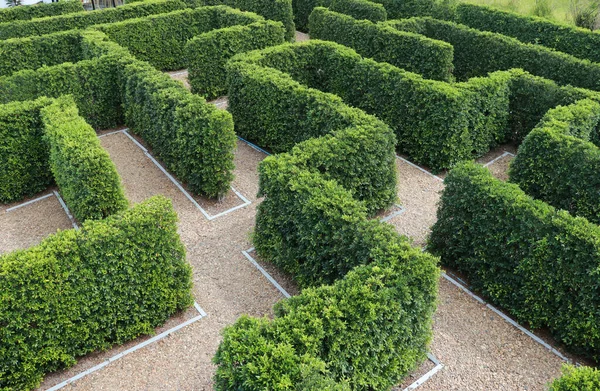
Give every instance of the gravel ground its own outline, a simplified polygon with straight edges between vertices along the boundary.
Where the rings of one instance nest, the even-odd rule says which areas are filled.
[[[52,192],[50,191],[45,191],[35,196],[15,203],[2,205],[0,211],[0,254],[5,253],[19,249],[24,249],[38,244],[47,236],[60,230],[72,228],[71,223],[57,198],[53,195],[49,197],[11,211],[6,213],[7,209]]]

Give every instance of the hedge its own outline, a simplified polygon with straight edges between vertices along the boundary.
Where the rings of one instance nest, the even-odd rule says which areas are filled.
[[[272,323],[243,318],[225,331],[224,339],[214,359],[218,366],[215,382],[217,390],[258,389],[312,389],[294,387],[300,383],[298,364],[316,358],[325,362],[327,371],[320,369],[320,374],[331,377],[342,390],[346,381],[353,390],[387,389],[396,383],[425,358],[426,347],[431,337],[431,318],[434,312],[439,272],[434,258],[414,248],[390,226],[375,220],[367,220],[365,206],[335,181],[328,180],[317,172],[311,172],[290,161],[288,154],[267,158],[260,166],[261,194],[266,196],[259,208],[254,240],[260,256],[293,273],[294,277],[302,286],[315,286],[325,282],[333,285],[304,289],[300,295],[279,303],[275,308],[276,316]],[[288,358],[286,364],[268,365],[266,359],[276,353],[271,350],[272,345],[279,346]]]
[[[76,13],[30,20],[23,20],[4,23],[0,23],[0,39],[17,38],[51,33],[75,29],[83,29],[92,25],[99,24],[116,22],[128,19],[174,11],[180,9],[186,8],[186,4],[179,0],[153,0],[116,7],[93,11]]]
[[[564,365],[562,369],[562,376],[552,382],[548,391],[592,391],[600,389],[600,370],[585,366],[577,367],[570,365]]]
[[[48,237],[38,246],[0,256],[0,289],[3,293],[0,297],[0,347],[0,389],[23,390],[37,388],[45,373],[75,365],[77,357],[123,343],[144,334],[150,334],[173,314],[191,305],[191,269],[185,259],[185,251],[177,232],[177,217],[168,199],[159,196],[150,199],[121,214],[99,221],[88,221],[78,230],[67,230]]]
[[[456,21],[468,26],[479,30],[495,32],[515,38],[525,43],[538,44],[594,62],[600,62],[600,33],[535,16],[528,16],[481,5],[461,3],[456,8]]]
[[[372,2],[376,4],[380,4],[384,7],[388,19],[395,19],[406,18],[416,16],[432,16],[436,18],[447,19],[454,17],[454,8],[451,4],[453,0],[373,0]],[[333,10],[331,7],[333,3],[340,0],[292,0],[294,19],[297,29],[304,32],[308,32],[308,25],[309,17],[315,7],[327,7]],[[352,15],[353,10],[346,7],[344,10],[338,9],[342,13]],[[363,0],[367,2],[371,2],[371,0]]]
[[[42,138],[43,134],[43,125],[40,115],[40,109],[51,103],[48,98],[41,98],[35,101],[16,102],[5,105],[0,105],[0,202],[5,203],[16,201],[24,197],[40,192],[52,183],[52,176],[48,164],[48,156],[47,147]]]
[[[600,165],[600,148],[588,141],[591,137],[598,142],[598,129],[600,122],[600,104],[590,100],[582,100],[572,105],[550,110],[537,127],[525,139],[510,169],[510,180],[516,183],[528,194],[549,203],[555,207],[566,210],[575,215],[584,217],[596,224],[600,223],[600,203],[598,197],[598,189],[600,185],[597,175]]]
[[[0,98],[4,102],[18,100],[31,100],[40,96],[59,97],[65,94],[72,94],[81,114],[93,127],[104,129],[124,124],[140,134],[175,175],[189,186],[191,191],[213,197],[220,196],[228,191],[232,176],[235,139],[232,120],[229,113],[217,109],[198,96],[191,93],[180,84],[146,63],[135,59],[126,50],[111,42],[107,42],[104,34],[98,31],[85,31],[82,52],[98,57],[72,64],[65,64],[18,72],[8,77],[0,77]]]
[[[188,41],[184,49],[188,72],[188,81],[193,92],[204,96],[208,99],[226,95],[227,91],[226,70],[225,66],[228,60],[236,54],[279,44],[284,43],[284,30],[279,22],[267,21],[260,21],[244,26],[234,26],[215,30],[198,36]]]
[[[262,16],[267,19],[282,22],[285,29],[285,39],[291,42],[294,38],[296,28],[294,22],[294,15],[292,7],[292,0],[203,0],[206,5],[225,5],[245,11],[253,12]],[[200,1],[198,0],[184,0],[189,2]]]
[[[495,179],[486,168],[467,162],[452,170],[445,180],[445,186],[437,216],[438,220],[433,226],[428,249],[441,257],[442,263],[465,274],[473,287],[489,297],[492,302],[506,309],[520,322],[527,323],[533,328],[547,327],[556,338],[570,348],[598,360],[600,356],[600,297],[598,290],[598,270],[600,266],[600,228],[584,219],[572,217],[568,212],[557,210],[547,204],[527,196],[518,186]]]
[[[88,219],[101,219],[128,208],[128,202],[124,195],[120,177],[107,152],[102,148],[94,130],[78,114],[78,110],[72,98],[68,96],[64,96],[41,110],[42,120],[44,124],[44,137],[49,149],[49,165],[63,197],[75,217],[80,221],[84,221]]]
[[[552,50],[543,46],[523,43],[515,39],[496,33],[484,32],[451,22],[426,17],[384,22],[389,25],[400,30],[419,33],[431,38],[448,42],[454,46],[454,74],[458,80],[465,80],[472,77],[483,76],[490,72],[515,68],[521,68],[535,75],[553,80],[562,85],[569,85],[596,90],[600,90],[600,64],[580,59],[570,55]]]
[[[233,162],[236,139],[232,117],[228,112],[218,109],[199,96],[191,93],[178,82],[146,63],[137,61],[125,66],[124,72],[123,101],[125,124],[148,143],[152,150],[179,179],[187,184],[192,192],[204,194],[210,197],[219,197],[229,192],[229,185],[233,178]]]
[[[255,14],[241,11],[224,6],[193,8],[164,14],[147,16],[142,18],[131,19],[121,22],[97,26],[95,27],[104,32],[110,39],[127,48],[138,59],[149,62],[157,68],[163,70],[175,70],[184,68],[188,65],[185,60],[184,49],[186,42],[195,36],[213,30],[240,24],[247,24],[263,20],[263,18]]]
[[[9,75],[14,72],[26,69],[35,69],[45,66],[57,65],[66,62],[76,62],[82,60],[81,48],[80,45],[81,35],[76,31],[69,31],[33,37],[12,39],[0,41],[0,76]]]
[[[229,109],[234,118],[236,133],[276,152],[290,151],[297,144],[316,137],[326,136],[319,140],[311,140],[293,149],[295,164],[306,166],[342,183],[359,199],[364,200],[370,213],[389,206],[396,201],[396,179],[394,147],[395,139],[392,131],[379,120],[360,111],[346,106],[338,97],[305,87],[294,81],[287,75],[275,70],[241,62],[229,64],[230,89],[229,94]],[[348,157],[343,161],[339,160],[338,153]]]
[[[366,0],[333,0],[328,8],[332,11],[348,15],[354,18],[362,20],[366,19],[372,22],[378,22],[387,20],[387,13],[382,5]]]
[[[330,11],[325,8],[319,7],[314,9],[309,19],[309,30],[311,38],[333,41],[352,48],[365,57],[372,58],[376,61],[388,62],[393,65],[422,75],[428,79],[444,80],[449,81],[453,79],[452,75],[453,47],[445,42],[433,40],[417,34],[406,32],[401,32],[388,26],[372,23],[366,20],[357,20],[349,16]]]
[[[35,18],[54,16],[84,11],[82,3],[77,0],[63,0],[53,3],[39,3],[34,5],[13,7],[0,9],[0,23],[9,22],[19,20],[29,20]]]

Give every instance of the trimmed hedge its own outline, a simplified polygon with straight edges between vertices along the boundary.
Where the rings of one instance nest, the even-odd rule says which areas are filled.
[[[187,184],[192,192],[204,194],[210,197],[219,197],[228,192],[230,183],[233,179],[233,152],[237,143],[232,118],[228,112],[218,109],[199,96],[191,93],[178,82],[146,63],[137,61],[125,66],[124,72],[123,101],[125,124],[148,143],[154,152],[179,179]]]
[[[67,31],[46,35],[24,38],[19,38],[0,41],[0,76],[9,75],[14,72],[26,69],[35,69],[45,66],[50,66],[60,64],[66,62],[76,62],[82,60],[81,47],[81,35],[76,31]]]
[[[372,23],[366,20],[357,20],[349,16],[334,12],[322,7],[314,8],[309,20],[309,29],[311,38],[333,41],[352,48],[365,57],[372,58],[376,61],[388,62],[393,65],[422,75],[428,79],[444,80],[449,81],[453,79],[452,75],[453,47],[445,42],[433,40],[417,34],[406,32],[401,32],[388,26]]]
[[[294,22],[294,15],[292,7],[292,0],[184,0],[188,2],[203,1],[205,5],[226,5],[244,11],[250,11],[262,16],[266,19],[282,22],[285,29],[285,39],[291,42],[294,38],[296,28]]]
[[[162,197],[153,197],[129,210],[100,221],[88,221],[78,230],[67,230],[48,237],[39,245],[26,250],[17,251],[0,257],[0,292],[0,389],[23,390],[37,388],[45,373],[74,365],[78,357],[94,351],[107,349],[116,344],[120,344],[144,334],[150,334],[173,314],[191,305],[191,269],[185,259],[185,251],[177,232],[177,218],[170,201]]]
[[[32,5],[6,8],[0,10],[0,23],[9,22],[19,20],[29,20],[35,18],[54,16],[84,11],[82,3],[78,0],[63,0],[53,3],[40,3]]]
[[[366,0],[334,0],[329,7],[330,10],[336,12],[348,15],[354,18],[362,20],[365,19],[374,22],[378,22],[387,20],[387,13],[382,5]]]
[[[468,26],[479,30],[495,32],[515,38],[525,43],[538,44],[584,59],[600,63],[600,33],[535,16],[528,16],[481,5],[461,3],[456,8],[456,21]]]
[[[287,75],[276,70],[242,62],[234,62],[229,65],[229,110],[234,118],[236,133],[276,152],[291,151],[293,164],[321,172],[325,177],[337,180],[353,193],[355,197],[364,201],[370,213],[389,206],[396,201],[395,140],[393,132],[383,123],[359,110],[348,107],[338,97],[305,87],[294,81]],[[339,158],[340,154],[347,157],[343,162]],[[308,140],[323,136],[316,140]]]
[[[572,105],[550,110],[537,127],[525,139],[510,169],[510,180],[518,184],[525,192],[558,208],[564,209],[575,215],[584,217],[596,224],[600,224],[600,201],[597,194],[600,184],[597,173],[600,169],[600,148],[588,141],[591,137],[598,142],[598,130],[600,123],[600,104],[590,100],[582,100]]]
[[[98,24],[109,23],[155,14],[159,14],[185,8],[187,7],[185,3],[179,0],[153,0],[94,11],[76,13],[50,17],[4,23],[0,23],[0,39],[17,38],[51,33],[75,29],[83,29],[92,25]]]
[[[78,110],[72,98],[65,95],[41,110],[42,120],[44,124],[44,137],[49,149],[49,165],[63,197],[75,217],[80,221],[91,219],[101,219],[128,208],[128,202],[124,195],[120,177],[107,152],[102,148],[94,130],[78,114]]]
[[[227,94],[227,74],[225,66],[228,60],[236,54],[284,43],[284,30],[280,22],[268,21],[260,21],[244,26],[236,26],[215,30],[198,36],[188,41],[185,47],[185,60],[188,71],[188,81],[193,92],[204,96],[209,99],[218,97]]]
[[[301,285],[313,286],[332,281],[333,285],[304,289],[300,295],[276,304],[276,319],[271,322],[243,318],[225,331],[224,339],[214,359],[218,366],[215,382],[217,390],[249,389],[254,390],[273,389],[286,390],[315,388],[298,388],[302,373],[297,366],[308,365],[314,357],[325,362],[326,367],[317,367],[317,373],[338,382],[337,389],[343,389],[346,381],[352,390],[388,389],[423,360],[431,337],[431,319],[434,312],[439,272],[435,258],[414,248],[389,225],[366,218],[365,205],[334,181],[327,180],[319,172],[311,172],[292,162],[288,154],[267,158],[260,166],[261,194],[266,196],[259,208],[255,238],[256,249],[262,257],[292,272]],[[266,359],[275,353],[270,346],[277,346],[287,358],[285,363],[270,366]]]
[[[5,203],[16,201],[24,197],[29,196],[41,191],[50,185],[53,181],[48,162],[47,146],[43,141],[43,125],[40,115],[40,110],[52,102],[47,98],[41,98],[35,101],[16,102],[0,106],[0,202]]]
[[[187,67],[184,48],[187,41],[195,36],[216,29],[242,24],[250,24],[264,19],[256,14],[241,11],[224,6],[214,6],[174,11],[170,13],[148,16],[141,18],[131,19],[121,22],[95,26],[111,39],[127,49],[138,59],[149,62],[157,68],[163,70],[175,70]]]
[[[451,22],[426,17],[384,22],[389,25],[400,30],[419,33],[431,38],[448,42],[454,46],[454,74],[458,80],[465,80],[472,77],[483,76],[490,72],[515,68],[521,68],[535,75],[551,79],[562,85],[569,85],[596,90],[600,90],[600,64],[585,60],[538,45],[527,44],[506,36],[496,33],[484,32]]]
[[[446,185],[437,214],[438,220],[433,227],[428,248],[442,258],[442,263],[456,269],[468,276],[470,283],[497,304],[508,310],[518,321],[527,323],[533,328],[547,327],[557,339],[574,350],[582,352],[598,360],[600,356],[600,300],[597,271],[600,267],[600,228],[582,218],[576,218],[528,196],[516,185],[496,180],[486,168],[468,162],[452,170],[445,180]]]
[[[600,389],[600,370],[593,368],[584,366],[580,367],[576,367],[571,365],[564,365],[562,369],[562,376],[554,381],[550,386],[549,391],[594,391]]]

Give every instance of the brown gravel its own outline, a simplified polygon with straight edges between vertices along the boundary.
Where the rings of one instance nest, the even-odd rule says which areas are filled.
[[[60,230],[72,228],[71,223],[57,198],[52,196],[6,213],[6,209],[23,203],[29,200],[42,196],[51,192],[46,191],[35,196],[17,203],[2,206],[0,210],[0,254],[10,252],[19,249],[24,249],[38,244],[47,236]]]
[[[249,254],[264,270],[272,276],[287,293],[293,296],[300,294],[301,290],[293,279],[292,275],[289,274],[281,270],[271,263],[263,260],[257,255],[256,251],[249,252]]]
[[[172,79],[179,81],[189,90],[191,87],[188,81],[188,73],[186,69],[184,70],[180,70],[176,71],[166,72]]]
[[[404,379],[403,383],[397,386],[393,387],[391,391],[402,391],[409,386],[419,379],[435,367],[434,363],[427,358],[417,369],[410,374]]]
[[[510,155],[506,155],[501,157],[497,160],[486,167],[489,169],[493,176],[503,181],[507,181],[509,178],[508,172],[510,164],[515,157]]]
[[[295,41],[298,42],[302,42],[307,41],[310,39],[308,34],[297,31],[295,33]]]

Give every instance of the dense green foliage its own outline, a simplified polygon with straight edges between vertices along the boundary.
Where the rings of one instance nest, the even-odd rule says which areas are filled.
[[[368,212],[372,213],[393,204],[396,199],[396,180],[394,146],[396,141],[393,132],[383,123],[359,110],[348,107],[338,97],[300,85],[287,75],[276,70],[242,62],[229,65],[229,109],[233,116],[237,134],[276,152],[292,151],[290,164],[307,167],[313,171],[321,172],[325,177],[338,181],[367,205]],[[338,158],[345,155],[344,161]],[[323,136],[316,140],[308,140]]]
[[[600,296],[598,292],[598,271],[600,267],[600,227],[582,218],[576,218],[564,211],[557,210],[547,204],[527,196],[518,186],[495,179],[486,168],[468,162],[453,169],[445,180],[446,185],[438,212],[438,220],[433,227],[428,249],[442,258],[442,263],[467,275],[471,285],[511,313],[518,321],[528,323],[532,328],[547,327],[557,339],[573,349],[587,354],[596,359],[600,358]]]
[[[402,69],[420,74],[425,78],[450,81],[452,77],[453,47],[448,43],[431,39],[414,33],[400,31],[385,25],[372,23],[367,20],[357,20],[349,16],[320,7],[314,9],[309,19],[309,30],[311,38],[333,41],[352,48],[361,55],[378,61],[387,62]]]
[[[4,23],[0,23],[0,39],[15,38],[47,34],[55,32],[77,29],[82,29],[92,25],[99,24],[116,22],[128,19],[141,17],[153,14],[159,14],[185,8],[186,4],[179,0],[151,0],[113,8],[109,8],[93,11],[76,13],[43,18],[10,22]]]
[[[0,41],[0,76],[8,75],[14,72],[26,69],[35,69],[45,66],[50,66],[60,64],[66,62],[76,62],[82,60],[80,44],[81,36],[77,31],[70,31],[24,38],[18,38]]]
[[[24,390],[37,388],[45,373],[74,365],[75,358],[96,350],[103,350],[145,334],[149,334],[176,312],[192,304],[191,289],[191,269],[185,260],[185,251],[177,233],[176,216],[168,199],[156,197],[142,203],[127,211],[100,221],[88,221],[78,230],[66,230],[47,238],[38,246],[4,255],[0,259],[0,325],[0,390]]]
[[[25,196],[32,195],[46,188],[52,181],[52,176],[48,164],[48,154],[47,147],[42,138],[43,134],[43,125],[40,115],[40,109],[49,104],[50,100],[46,98],[41,98],[35,101],[16,102],[5,105],[0,105],[0,202],[4,203],[19,200]]]
[[[454,74],[458,80],[465,80],[472,77],[483,76],[490,72],[515,68],[521,68],[535,75],[553,80],[562,85],[569,85],[596,90],[600,90],[600,64],[585,60],[538,45],[523,43],[515,39],[500,34],[480,31],[456,23],[425,17],[402,20],[389,21],[385,23],[400,30],[418,33],[434,39],[445,41],[453,45],[454,49]]]
[[[555,380],[550,386],[549,391],[594,391],[600,389],[600,370],[593,368],[584,366],[580,367],[575,367],[571,365],[564,365],[562,371],[563,373],[561,377]]]
[[[102,148],[94,130],[78,114],[78,110],[72,98],[68,96],[64,96],[41,110],[45,141],[49,149],[49,164],[55,180],[60,189],[62,196],[75,217],[80,221],[84,221],[88,219],[101,219],[113,214],[127,209],[128,203],[124,195],[120,177],[107,152]]]
[[[9,22],[19,20],[29,20],[34,18],[38,18],[66,14],[83,11],[84,9],[81,1],[77,0],[59,0],[61,1],[50,3],[39,3],[34,5],[13,7],[0,9],[0,23]]]
[[[387,13],[382,5],[366,0],[335,0],[330,4],[329,9],[332,11],[348,15],[354,18],[362,20],[368,20],[374,22],[384,21],[387,20]]]
[[[232,118],[230,114],[208,103],[201,97],[191,93],[178,82],[144,62],[135,62],[126,66],[124,71],[123,102],[125,123],[134,132],[138,134],[150,145],[154,152],[179,179],[187,184],[192,191],[214,197],[218,197],[226,193],[233,178],[233,153],[236,143]]]
[[[200,94],[208,99],[219,97],[227,94],[227,74],[225,66],[228,60],[236,54],[284,43],[284,30],[281,23],[272,21],[260,21],[244,26],[234,26],[216,30],[200,35],[188,41],[185,47],[185,60],[188,71],[188,81],[194,93]]]
[[[90,56],[101,56],[75,63],[22,71],[6,77],[0,77],[0,98],[7,102],[18,100],[31,100],[41,96],[59,97],[65,94],[72,94],[82,116],[94,127],[103,129],[125,124],[141,135],[172,171],[195,192],[215,197],[225,194],[233,177],[233,150],[235,146],[235,137],[231,115],[224,111],[220,111],[200,97],[191,93],[180,84],[146,63],[135,59],[128,52],[112,42],[106,42],[106,36],[98,31],[84,33],[82,52]]]
[[[596,224],[600,224],[600,200],[598,196],[600,181],[597,174],[600,169],[600,149],[588,140],[592,139],[598,142],[598,130],[600,123],[600,104],[590,100],[582,100],[570,106],[560,106],[549,111],[536,128],[525,138],[514,161],[511,165],[510,179],[521,187],[525,192],[558,208],[564,209],[575,215],[584,217]]]
[[[240,10],[253,12],[262,16],[266,19],[282,22],[285,29],[285,40],[290,41],[294,39],[296,28],[294,24],[294,16],[292,8],[292,0],[184,0],[188,2],[201,1],[206,5],[226,5]]]
[[[456,21],[476,29],[498,33],[513,37],[523,42],[543,45],[572,55],[577,57],[595,62],[600,62],[600,33],[539,17],[529,16],[479,5],[462,3],[456,7]]]
[[[187,41],[197,35],[216,29],[237,25],[248,24],[264,19],[256,14],[241,11],[225,6],[215,6],[181,10],[168,13],[127,20],[122,22],[101,25],[96,27],[108,35],[111,40],[128,49],[138,59],[149,62],[157,68],[163,70],[175,70],[184,68],[188,65],[185,60],[184,49]]]

